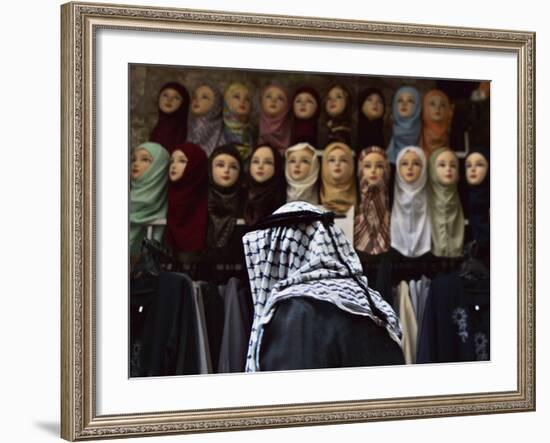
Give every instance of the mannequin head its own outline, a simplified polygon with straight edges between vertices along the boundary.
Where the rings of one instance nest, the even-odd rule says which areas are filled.
[[[366,97],[362,104],[361,110],[367,119],[371,120],[375,120],[381,118],[384,113],[384,102],[381,96],[377,93],[372,93]]]
[[[312,117],[315,113],[317,111],[318,105],[316,98],[310,93],[306,92],[300,92],[294,99],[293,104],[293,108],[294,114],[297,118],[302,119],[308,119]]]
[[[327,168],[328,176],[332,178],[336,183],[347,181],[353,173],[353,160],[350,161],[349,155],[345,151],[342,147],[336,146],[330,152],[327,157]]]
[[[435,161],[436,175],[438,180],[441,184],[445,186],[449,186],[457,183],[459,178],[459,166],[458,159],[453,151],[446,149],[437,155]]]
[[[369,153],[361,159],[359,166],[360,170],[360,178],[367,180],[368,185],[378,185],[383,181],[387,170],[387,158],[380,152],[375,152]]]
[[[469,155],[466,159],[465,165],[466,169],[466,176],[467,182],[471,185],[476,186],[481,184],[486,178],[489,166],[488,162],[484,155],[478,152],[474,152]]]
[[[200,85],[194,92],[192,100],[191,109],[192,113],[196,116],[201,116],[206,114],[214,105],[215,97],[215,93],[211,87],[207,85]]]
[[[348,94],[342,87],[338,86],[333,86],[329,91],[327,95],[326,102],[326,111],[330,117],[335,117],[343,113],[347,105],[349,99]]]
[[[315,153],[310,150],[311,149],[304,148],[294,151],[290,152],[287,157],[287,166],[290,177],[294,180],[298,181],[302,180],[307,177],[311,169]]]
[[[175,89],[168,87],[169,88],[162,89],[159,95],[158,100],[158,106],[160,110],[166,114],[170,114],[177,111],[182,105],[183,99],[182,95]]]
[[[265,115],[272,118],[282,117],[286,112],[288,108],[288,98],[286,92],[279,86],[275,85],[271,85],[264,89],[262,94],[261,101],[262,110]]]
[[[224,97],[226,102],[227,106],[232,113],[237,116],[243,118],[247,117],[250,113],[251,107],[251,103],[249,91],[247,87],[242,84],[238,83],[233,83],[227,90]]]
[[[232,187],[237,182],[240,171],[240,164],[238,160],[230,154],[222,153],[215,156],[212,160],[212,179],[215,184],[221,187],[228,188]]]
[[[153,157],[146,149],[142,148],[138,148],[133,151],[131,159],[131,179],[135,180],[139,179],[149,168],[153,162]]]
[[[405,90],[398,95],[396,102],[398,115],[403,118],[407,118],[412,116],[415,112],[416,108],[419,104],[416,101],[416,97],[410,92]]]
[[[448,98],[444,93],[440,91],[435,90],[428,93],[425,98],[424,103],[424,107],[425,117],[430,121],[438,123],[448,121],[451,113],[451,105]]]
[[[174,182],[179,180],[183,175],[188,163],[188,158],[184,152],[178,149],[172,152],[170,160],[169,173],[169,177],[170,181]]]
[[[255,151],[250,160],[250,175],[257,183],[263,183],[272,178],[275,172],[275,160],[273,150],[266,146],[264,146],[255,150]]]
[[[407,183],[411,184],[415,182],[420,177],[422,170],[422,160],[416,152],[409,150],[403,154],[399,162],[398,169],[399,174],[403,179]]]

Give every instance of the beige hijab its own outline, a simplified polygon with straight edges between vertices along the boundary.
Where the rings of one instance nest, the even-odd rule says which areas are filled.
[[[285,172],[287,184],[287,202],[296,201],[305,201],[314,204],[318,204],[318,190],[317,185],[320,166],[315,148],[309,144],[304,142],[305,143],[299,143],[289,148],[285,153],[285,157],[286,163],[285,168]],[[289,170],[289,165],[288,161],[289,155],[293,152],[303,150],[301,149],[306,149],[313,153],[311,168],[306,177],[301,180],[296,180],[291,177]]]
[[[320,195],[321,204],[326,208],[338,214],[344,214],[348,211],[350,207],[355,205],[357,200],[357,193],[354,172],[355,167],[354,164],[353,152],[348,145],[342,142],[338,141],[328,144],[323,153],[322,164],[322,172],[321,176],[322,180]],[[328,159],[330,154],[336,149],[340,149],[345,153],[345,157],[349,163],[351,167],[346,175],[337,180],[330,176],[328,168]]]
[[[448,151],[455,153],[446,147],[435,150],[429,160],[429,187],[430,191],[429,200],[430,215],[432,227],[432,252],[435,256],[450,257],[457,257],[463,255],[464,227],[464,216],[458,192],[457,184],[449,185],[445,185],[441,184],[436,172],[436,163],[438,158],[443,152]]]

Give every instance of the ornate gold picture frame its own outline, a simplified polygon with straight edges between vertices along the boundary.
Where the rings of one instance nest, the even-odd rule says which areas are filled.
[[[527,411],[535,410],[535,34],[531,32],[442,27],[438,26],[367,22],[344,20],[97,4],[75,2],[62,5],[62,129],[62,257],[62,295],[61,436],[69,441],[114,437],[204,432],[419,418]],[[132,38],[176,37],[254,40],[258,46],[274,41],[289,45],[299,42],[330,46],[331,52],[350,43],[354,48],[375,47],[381,51],[402,48],[432,52],[459,51],[512,57],[511,75],[517,80],[512,112],[517,113],[514,149],[517,163],[516,213],[513,221],[517,227],[517,240],[512,245],[516,274],[506,294],[499,294],[513,311],[511,357],[506,365],[512,375],[512,388],[474,388],[458,392],[373,395],[368,397],[343,395],[340,399],[296,401],[296,397],[283,402],[240,402],[227,399],[223,403],[174,409],[172,402],[165,408],[152,405],[150,409],[105,411],[103,399],[106,383],[99,381],[99,351],[105,338],[103,323],[109,321],[100,317],[98,288],[106,283],[98,278],[98,258],[109,246],[98,232],[98,213],[105,212],[97,191],[108,173],[100,169],[99,152],[98,101],[105,61],[100,59],[99,33],[106,31]],[[254,376],[254,386],[261,385],[263,374]],[[128,326],[117,324],[121,332]]]

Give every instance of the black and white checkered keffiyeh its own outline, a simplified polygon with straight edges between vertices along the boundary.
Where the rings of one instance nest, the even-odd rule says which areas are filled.
[[[264,326],[270,321],[279,302],[292,297],[310,297],[332,303],[341,309],[350,313],[369,317],[378,324],[385,327],[392,339],[400,343],[402,333],[398,318],[390,305],[384,301],[379,293],[369,288],[367,280],[363,273],[360,261],[352,246],[339,228],[334,225],[326,226],[320,221],[315,221],[309,224],[302,223],[291,226],[279,226],[250,232],[243,237],[244,248],[254,307],[254,317],[248,351],[246,368],[247,372],[259,371],[259,354]],[[290,214],[297,211],[310,211],[320,214],[327,212],[305,202],[298,201],[289,203],[276,210],[274,214]]]

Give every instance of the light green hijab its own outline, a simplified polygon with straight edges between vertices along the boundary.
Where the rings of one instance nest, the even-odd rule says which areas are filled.
[[[167,206],[167,194],[168,168],[170,156],[167,150],[159,144],[150,142],[139,145],[135,150],[144,149],[153,157],[153,161],[150,167],[137,179],[131,179],[130,192],[130,251],[131,255],[136,255],[139,253],[141,241],[145,237],[148,224],[155,220],[166,218]],[[155,226],[153,229],[153,238],[161,242],[164,229],[163,227]]]
[[[429,206],[432,229],[431,237],[432,239],[432,252],[435,256],[446,257],[457,257],[463,255],[464,227],[464,216],[458,192],[457,184],[445,185],[441,184],[437,175],[436,168],[436,163],[440,154],[446,151],[454,152],[445,147],[436,150],[432,153],[429,159],[429,188],[430,192],[429,199]]]

